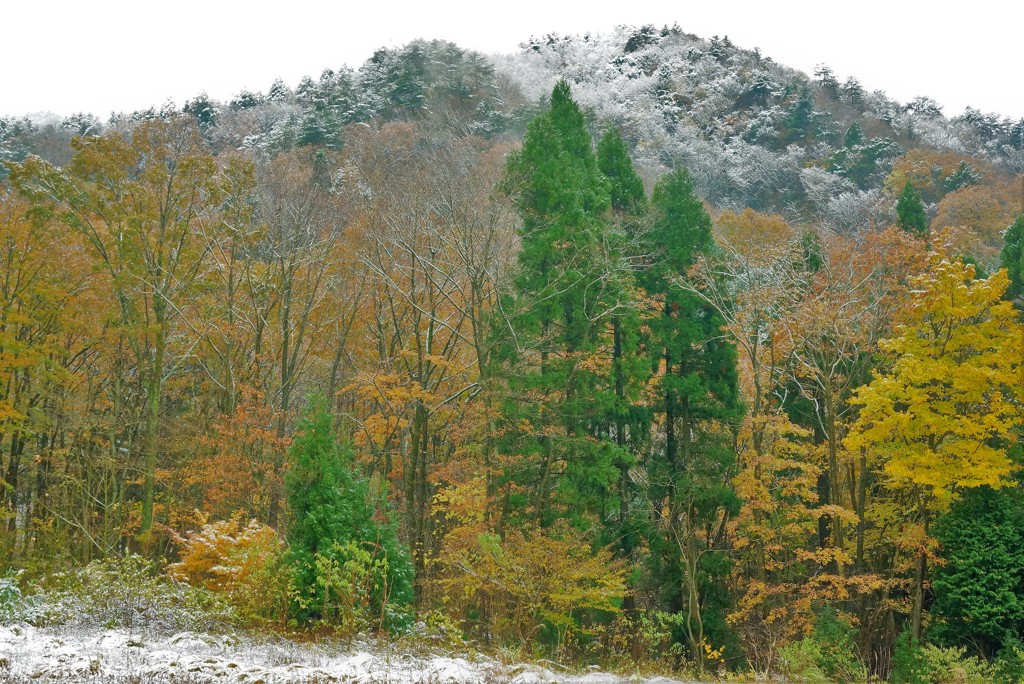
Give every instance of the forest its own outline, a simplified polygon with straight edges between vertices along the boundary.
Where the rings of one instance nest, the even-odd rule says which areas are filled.
[[[53,122],[0,117],[0,624],[53,624],[90,610],[115,625],[101,587],[134,586],[159,610],[192,612],[220,625],[299,638],[421,632],[442,636],[451,648],[514,649],[524,658],[693,677],[834,682],[1024,682],[1024,152],[1024,123],[970,109],[950,119],[926,96],[903,105],[820,66],[812,78],[722,38],[702,39],[672,27],[644,26],[605,35],[531,37],[516,55],[486,57],[437,40],[380,50],[364,64],[217,103],[206,95],[104,120],[84,113]]]

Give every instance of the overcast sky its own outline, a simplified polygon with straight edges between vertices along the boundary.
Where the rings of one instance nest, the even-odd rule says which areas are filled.
[[[323,69],[347,64],[356,68],[380,46],[396,47],[416,38],[442,38],[485,53],[510,53],[532,35],[606,33],[619,24],[679,24],[684,31],[706,37],[726,35],[741,48],[759,47],[764,55],[811,74],[818,63],[827,63],[841,80],[854,74],[867,90],[881,89],[903,103],[921,94],[936,99],[952,117],[968,106],[1016,118],[1024,117],[1020,19],[1006,0],[974,0],[949,11],[924,0],[863,0],[857,3],[834,3],[817,0],[694,0],[567,3],[556,0],[485,0],[320,2],[312,0],[289,0],[273,4],[255,0],[93,0],[1,0],[0,114],[92,112],[105,119],[111,111],[132,111],[171,100],[179,106],[202,90],[221,101],[244,89],[265,91],[277,77],[294,87],[303,75],[318,76]]]

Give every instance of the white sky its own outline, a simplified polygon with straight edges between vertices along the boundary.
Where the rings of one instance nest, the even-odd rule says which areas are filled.
[[[725,35],[742,48],[759,47],[764,55],[811,74],[818,63],[827,63],[841,80],[853,74],[867,90],[882,89],[903,103],[920,94],[936,98],[948,116],[961,113],[966,105],[1015,118],[1024,117],[1019,16],[1007,0],[976,0],[955,5],[921,0],[862,0],[854,4],[814,0],[626,0],[571,3],[554,0],[509,0],[499,3],[482,0],[411,0],[339,2],[292,0],[271,4],[261,0],[75,0],[0,0],[0,115],[50,111],[62,115],[85,110],[105,119],[111,111],[132,111],[172,100],[179,106],[202,90],[223,101],[244,88],[265,91],[277,77],[294,87],[303,75],[317,76],[325,68],[348,64],[356,69],[380,46],[399,46],[415,38],[442,38],[485,53],[512,52],[533,34],[607,33],[618,24],[679,24],[684,31],[702,36]]]

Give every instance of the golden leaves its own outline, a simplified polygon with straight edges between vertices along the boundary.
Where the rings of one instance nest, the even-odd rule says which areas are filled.
[[[1015,427],[1024,417],[1019,400],[1019,374],[1022,364],[1022,328],[1010,303],[1000,300],[1008,281],[1004,270],[984,280],[975,280],[973,267],[936,252],[932,257],[931,270],[914,281],[914,301],[908,322],[897,335],[881,345],[891,360],[890,370],[877,374],[871,384],[859,389],[853,402],[861,407],[860,418],[846,441],[850,449],[865,448],[881,461],[890,485],[897,488],[918,488],[940,511],[946,508],[960,489],[982,486],[1002,487],[1014,469],[1006,451]]]

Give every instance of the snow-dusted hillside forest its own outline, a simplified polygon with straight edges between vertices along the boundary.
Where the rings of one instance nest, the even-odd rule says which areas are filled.
[[[821,66],[810,76],[720,38],[703,39],[673,27],[643,26],[597,35],[532,37],[513,55],[481,55],[438,40],[379,50],[364,63],[216,102],[204,94],[141,112],[0,121],[0,682],[73,677],[106,681],[612,681],[653,678],[861,682],[1019,682],[1024,675],[1024,491],[1020,483],[1024,356],[1024,123],[971,109],[951,119],[927,96],[902,104]]]

